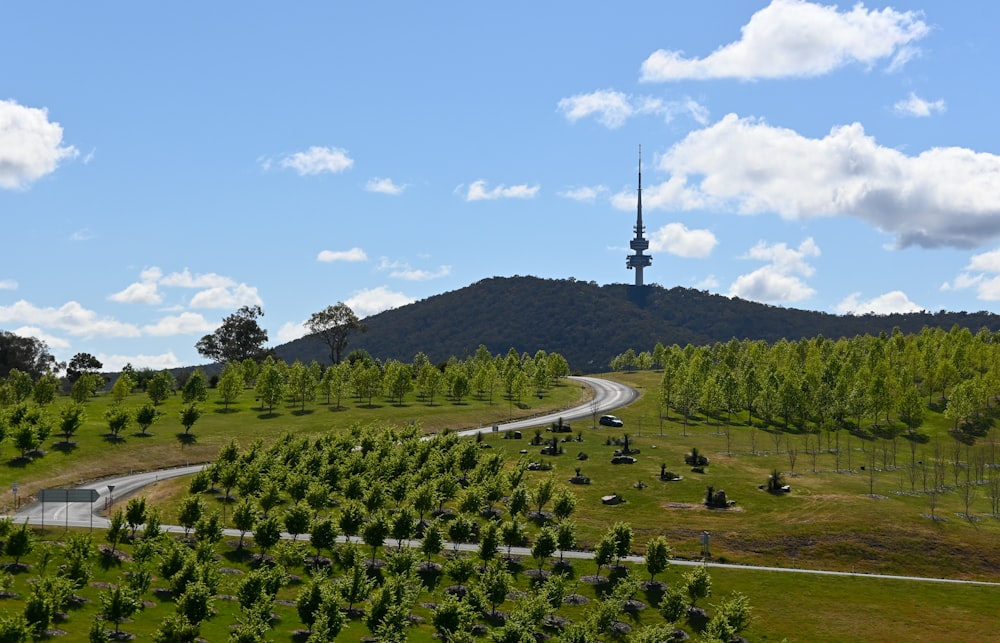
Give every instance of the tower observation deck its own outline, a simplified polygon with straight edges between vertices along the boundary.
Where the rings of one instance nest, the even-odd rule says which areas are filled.
[[[643,273],[644,268],[650,266],[652,262],[652,257],[643,253],[649,248],[649,242],[644,236],[645,229],[642,218],[641,181],[641,147],[640,145],[638,180],[637,217],[636,224],[634,228],[635,236],[630,242],[630,246],[634,253],[626,256],[626,268],[635,270],[635,286],[644,286]]]

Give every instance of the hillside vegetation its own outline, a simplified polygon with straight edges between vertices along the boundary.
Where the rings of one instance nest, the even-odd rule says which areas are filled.
[[[821,336],[833,339],[900,330],[905,333],[917,333],[926,326],[948,330],[955,325],[973,329],[1000,330],[1000,316],[986,312],[927,312],[885,315],[838,315],[797,309],[777,307],[681,287],[667,288],[655,285],[639,288],[621,283],[600,286],[593,282],[517,276],[493,278],[365,318],[368,333],[352,335],[350,349],[361,348],[381,359],[409,360],[420,350],[435,362],[472,353],[482,343],[493,353],[514,349],[520,353],[542,350],[563,354],[573,372],[594,373],[607,371],[611,358],[630,348],[639,349],[657,344],[706,345],[735,338],[773,341]],[[277,354],[286,361],[324,361],[329,350],[317,339],[307,337],[276,347]]]

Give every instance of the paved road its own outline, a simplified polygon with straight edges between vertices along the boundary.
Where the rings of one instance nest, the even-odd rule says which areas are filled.
[[[84,484],[80,489],[96,489],[100,495],[95,503],[34,503],[19,510],[12,518],[19,524],[27,520],[32,524],[61,526],[106,528],[108,519],[97,513],[113,500],[129,497],[141,488],[160,480],[193,474],[200,470],[205,465],[194,465],[172,469],[131,474]],[[603,379],[587,377],[570,377],[571,380],[587,385],[594,390],[594,398],[585,404],[550,414],[499,424],[498,431],[518,430],[549,425],[561,417],[566,421],[589,417],[628,405],[638,397],[638,391],[625,385]],[[459,436],[472,436],[481,431],[490,431],[491,427],[460,430]]]
[[[132,474],[85,484],[79,488],[97,490],[100,498],[94,503],[34,503],[17,512],[13,517],[16,523],[27,521],[33,524],[56,527],[95,528],[106,528],[109,520],[96,513],[115,498],[126,498],[147,485],[161,480],[193,474],[202,469],[204,465],[192,465],[172,469]],[[558,412],[497,425],[499,431],[518,430],[548,425],[561,418],[566,421],[588,418],[628,405],[638,397],[638,392],[630,387],[603,379],[584,377],[570,378],[590,386],[595,392],[594,401]],[[739,565],[708,562],[709,567],[718,568],[838,576],[992,586],[1000,586],[1000,583],[941,578],[866,574],[825,570]],[[566,551],[561,554],[568,559],[593,559],[592,551]],[[464,551],[478,551],[478,545],[446,544],[446,549],[455,548]],[[530,548],[513,547],[510,554],[530,559]],[[673,559],[670,564],[685,566],[701,565],[702,561]],[[460,431],[458,435],[473,436],[478,432],[490,429],[474,428]],[[645,560],[639,556],[629,556],[622,560],[641,565]],[[179,533],[184,531],[182,527],[163,525],[163,531]],[[226,529],[227,537],[240,537],[238,530]],[[404,546],[420,546],[419,541],[403,541]],[[308,541],[308,535],[300,535],[298,539]],[[387,541],[387,545],[394,545],[395,541]]]

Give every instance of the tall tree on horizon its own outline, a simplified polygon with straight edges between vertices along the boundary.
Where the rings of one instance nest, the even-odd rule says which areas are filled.
[[[367,326],[361,322],[352,309],[342,301],[330,306],[323,310],[312,314],[306,325],[310,333],[317,336],[329,347],[331,363],[340,364],[342,354],[347,345],[350,333],[357,330],[363,333],[367,331]]]

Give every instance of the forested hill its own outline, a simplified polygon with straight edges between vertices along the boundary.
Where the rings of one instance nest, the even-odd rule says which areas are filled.
[[[636,287],[625,284],[598,285],[592,282],[517,276],[489,279],[366,318],[368,333],[351,335],[347,350],[364,349],[376,358],[409,361],[421,350],[434,362],[470,355],[483,343],[493,354],[504,353],[510,348],[534,354],[539,349],[564,355],[572,370],[586,373],[606,371],[611,358],[629,349],[650,350],[657,344],[701,345],[733,339],[762,339],[770,342],[821,335],[833,339],[891,331],[895,326],[906,333],[916,333],[926,326],[948,329],[957,324],[976,332],[984,326],[992,331],[1000,330],[1000,314],[951,312],[847,316],[772,306],[686,288]],[[314,338],[303,338],[275,348],[277,355],[290,363],[295,360],[328,362],[327,346]]]

